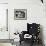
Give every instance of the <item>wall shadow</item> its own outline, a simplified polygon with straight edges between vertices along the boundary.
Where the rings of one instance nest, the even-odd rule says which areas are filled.
[[[42,45],[42,46],[46,46],[44,44],[44,40],[43,33],[44,35],[43,31],[43,27],[44,26],[40,25],[40,37]]]

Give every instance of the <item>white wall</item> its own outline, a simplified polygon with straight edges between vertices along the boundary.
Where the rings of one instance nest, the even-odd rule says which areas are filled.
[[[8,9],[8,4],[1,4],[3,3],[7,3],[9,1],[7,0],[0,0],[0,28],[3,28],[2,32],[0,29],[0,39],[9,39],[9,33],[10,32],[6,31],[6,25],[7,27],[6,22],[7,24],[6,19],[7,19],[6,16],[7,18],[6,9]],[[12,46],[11,43],[0,43],[0,46]]]
[[[8,4],[6,4],[0,3],[0,39],[9,39],[9,32],[5,30],[8,30],[6,29],[7,27],[7,14]],[[0,1],[1,1],[2,0],[0,0]]]
[[[8,0],[0,0],[0,3],[8,3]]]
[[[13,34],[17,29],[20,33],[20,31],[28,29],[27,28],[27,23],[34,23],[32,22],[36,23],[40,23],[41,24],[43,28],[43,34],[45,43],[46,41],[46,35],[45,37],[46,31],[46,22],[45,9],[45,5],[40,2],[42,1],[38,0],[10,0],[9,3],[9,31],[11,32],[10,35],[11,33],[11,38],[15,38],[13,36]],[[27,20],[14,20],[14,9],[27,9]]]

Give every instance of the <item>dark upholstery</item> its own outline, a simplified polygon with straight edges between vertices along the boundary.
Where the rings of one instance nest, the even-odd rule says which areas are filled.
[[[30,41],[34,41],[35,39],[37,41],[39,39],[38,36],[40,32],[40,24],[33,23],[31,24],[27,23],[27,31],[22,31],[22,34],[20,34],[20,44],[22,40],[23,42],[24,40],[24,35],[27,34],[32,35],[32,37]],[[33,37],[36,36],[36,39]],[[33,43],[34,42],[32,42],[32,43]]]
[[[27,30],[28,34],[32,35],[32,34],[36,35],[39,34],[40,30],[40,24],[33,23],[31,24],[27,23]],[[38,33],[38,31],[39,31],[39,32]]]

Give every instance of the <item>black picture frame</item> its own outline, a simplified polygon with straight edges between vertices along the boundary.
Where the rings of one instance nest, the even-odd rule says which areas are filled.
[[[27,9],[14,9],[14,20],[27,20]]]

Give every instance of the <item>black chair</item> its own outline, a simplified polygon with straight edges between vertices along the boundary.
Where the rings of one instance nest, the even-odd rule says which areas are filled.
[[[39,38],[40,28],[40,24],[33,23],[31,24],[27,23],[27,31],[22,31],[22,34],[18,35],[20,36],[20,45],[22,41],[25,41],[24,36],[26,34],[32,35],[32,36],[29,41],[31,41],[32,46],[34,42],[38,42],[39,44]],[[28,39],[27,37],[26,41]]]

